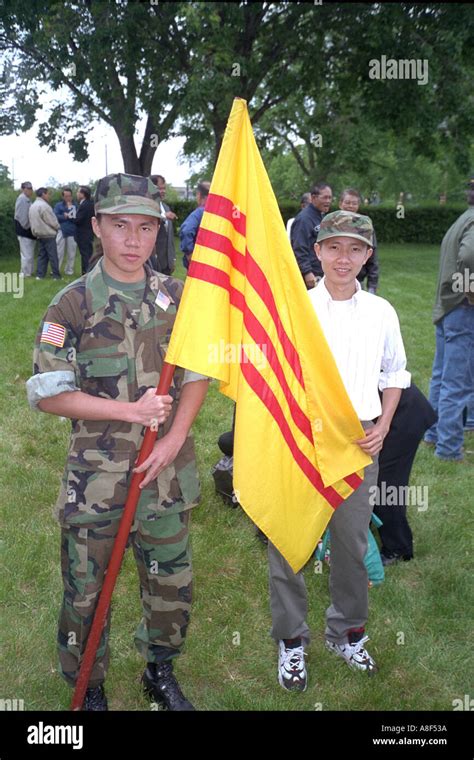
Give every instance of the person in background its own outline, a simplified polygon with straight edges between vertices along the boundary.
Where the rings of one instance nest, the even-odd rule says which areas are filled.
[[[307,192],[301,196],[300,205],[300,210],[305,209],[311,202],[311,193]],[[295,217],[288,219],[286,227],[286,232],[291,241],[291,229],[295,219]]]
[[[377,240],[374,230],[373,237],[373,253],[361,270],[357,277],[358,281],[363,285],[367,278],[367,291],[375,295],[377,290],[379,277],[379,263],[377,253]],[[339,199],[339,209],[349,211],[358,214],[361,201],[361,197],[358,190],[351,188],[346,188],[341,193]]]
[[[50,205],[50,189],[43,187],[39,187],[36,192],[36,199],[29,209],[29,219],[32,232],[39,240],[39,250],[36,279],[40,280],[45,278],[49,261],[52,272],[53,279],[57,280],[61,279],[59,270],[56,243],[56,237],[59,227],[59,223]]]
[[[436,299],[432,317],[436,328],[436,347],[431,379],[429,399],[438,416],[438,421],[425,434],[424,441],[435,448],[435,455],[439,460],[460,462],[464,460],[463,442],[464,430],[473,396],[474,360],[474,293],[471,288],[474,277],[474,188],[468,190],[468,208],[449,228],[441,243],[439,275]]]
[[[202,218],[210,187],[210,182],[206,181],[201,181],[198,185],[196,195],[196,201],[198,206],[184,221],[180,229],[180,247],[183,254],[183,264],[187,271],[192,256],[199,228]]]
[[[325,181],[315,185],[311,191],[311,203],[297,215],[291,228],[291,234],[290,241],[307,288],[312,290],[323,276],[321,265],[315,254],[314,247],[323,217],[329,211],[332,201],[332,189]]]
[[[470,400],[465,410],[464,417],[465,420],[464,425],[464,433],[474,433],[474,366],[471,372],[471,383],[472,391]]]
[[[62,200],[57,203],[54,207],[54,212],[60,225],[57,235],[56,240],[59,270],[61,270],[63,260],[66,251],[65,275],[73,275],[76,250],[75,231],[75,222],[77,207],[73,201],[71,188],[67,187],[62,189]]]
[[[150,180],[157,186],[160,193],[160,197],[161,221],[154,250],[150,258],[150,262],[152,266],[156,271],[169,275],[173,273],[176,263],[176,257],[174,236],[173,221],[177,219],[176,215],[164,201],[166,194],[166,179],[161,175],[151,175]]]
[[[91,221],[94,216],[94,204],[91,198],[91,192],[89,187],[84,186],[80,186],[76,195],[79,204],[76,214],[76,221],[75,238],[81,257],[81,263],[82,275],[87,272],[90,260],[92,255],[94,234]]]
[[[36,239],[32,233],[29,218],[29,212],[33,190],[31,182],[23,182],[21,185],[21,192],[16,200],[14,213],[15,229],[20,248],[20,252],[21,266],[20,271],[24,277],[29,277],[33,275],[34,261],[34,254]]]
[[[414,460],[420,443],[426,430],[436,422],[436,414],[431,405],[419,388],[412,382],[410,387],[403,389],[388,432],[379,455],[378,489],[373,511],[383,524],[378,528],[381,544],[380,554],[383,565],[388,566],[401,561],[410,561],[414,556],[413,537],[407,516],[407,489]],[[392,497],[395,492],[398,498]]]
[[[471,363],[472,367],[471,372],[471,386],[472,390],[470,400],[465,410],[464,417],[464,433],[474,433],[474,357]],[[467,183],[468,191],[468,203],[474,196],[474,176],[471,176]]]

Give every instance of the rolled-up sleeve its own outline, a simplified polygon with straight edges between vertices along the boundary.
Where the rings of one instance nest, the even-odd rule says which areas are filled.
[[[26,390],[28,402],[32,409],[38,410],[38,403],[43,399],[68,391],[79,391],[76,356],[76,335],[73,327],[65,317],[59,305],[51,305],[48,310],[39,328],[36,338],[33,359],[33,375],[26,381]]]
[[[54,396],[66,391],[75,391],[80,390],[76,383],[75,373],[72,371],[51,371],[53,372],[38,373],[30,377],[26,383],[26,391],[29,404],[32,409],[38,410],[38,403],[43,399]]]
[[[411,374],[406,369],[406,355],[397,314],[391,305],[387,303],[386,326],[384,349],[381,367],[382,371],[379,378],[379,389],[382,391],[391,387],[404,389],[409,387],[411,383]]]

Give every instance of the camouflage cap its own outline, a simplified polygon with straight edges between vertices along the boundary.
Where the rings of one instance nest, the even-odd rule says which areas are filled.
[[[339,210],[325,215],[321,223],[317,241],[319,243],[326,239],[338,236],[351,237],[358,239],[370,246],[373,246],[373,227],[371,219],[367,216],[350,212],[348,211]]]
[[[142,176],[121,173],[108,175],[100,179],[94,196],[95,214],[141,214],[161,218],[160,192],[150,179]]]

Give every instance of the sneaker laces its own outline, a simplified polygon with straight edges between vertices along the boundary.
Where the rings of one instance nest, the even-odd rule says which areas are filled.
[[[353,643],[348,643],[349,648],[350,647],[352,655],[361,655],[365,656],[370,659],[368,653],[365,649],[363,645],[369,640],[369,636],[365,635],[359,640]]]
[[[287,670],[294,672],[301,670],[304,665],[304,659],[306,655],[303,646],[290,648],[285,648],[282,657],[282,661],[281,665]]]

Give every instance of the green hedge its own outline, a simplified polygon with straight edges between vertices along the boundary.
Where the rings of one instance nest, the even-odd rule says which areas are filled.
[[[19,194],[15,191],[2,189],[0,193],[0,254],[9,254],[14,250],[18,250],[18,242],[15,234],[14,219],[14,210],[16,198]]]
[[[463,205],[455,206],[441,206],[437,203],[420,207],[405,206],[405,218],[397,218],[397,209],[393,206],[370,206],[361,208],[361,212],[371,216],[379,242],[394,243],[423,243],[439,245],[446,231],[459,215],[467,208]],[[3,189],[0,193],[0,252],[15,250],[18,246],[15,234],[13,217],[15,202],[18,192]],[[180,224],[195,207],[195,200],[180,200],[171,205],[178,218],[175,228],[178,232]],[[294,201],[282,201],[279,205],[285,225],[289,218],[293,217],[299,212],[299,203]],[[52,193],[53,206],[60,198],[60,190]]]
[[[420,207],[404,207],[405,218],[397,218],[397,210],[393,207],[365,207],[362,212],[371,217],[377,236],[378,241],[389,243],[422,243],[440,245],[445,233],[458,217],[466,210],[467,206],[463,204],[456,206],[441,206],[437,204]]]
[[[466,209],[466,205],[452,206],[441,206],[437,204],[428,204],[422,207],[404,206],[404,218],[397,218],[397,209],[393,206],[362,206],[360,212],[371,217],[376,232],[378,242],[393,243],[421,243],[439,245],[447,230],[452,224]],[[281,202],[279,206],[285,223],[299,211],[299,204],[292,202]]]

